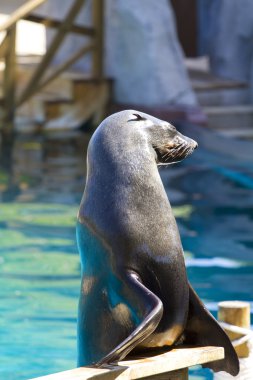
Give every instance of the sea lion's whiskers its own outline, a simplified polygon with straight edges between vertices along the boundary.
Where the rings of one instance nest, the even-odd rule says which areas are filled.
[[[165,158],[169,153],[170,152],[166,152],[163,156],[162,154],[162,158]]]
[[[169,150],[161,157],[164,158],[166,157],[166,158],[170,157],[173,150],[173,149]]]
[[[173,157],[172,155],[172,151],[168,151],[166,155],[165,154],[166,160],[167,160]]]
[[[180,156],[182,157],[186,157],[187,156],[187,152],[189,148],[188,145],[189,144],[184,144],[180,150]]]

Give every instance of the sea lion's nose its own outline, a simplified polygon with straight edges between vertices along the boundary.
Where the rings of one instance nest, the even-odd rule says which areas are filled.
[[[198,148],[198,144],[195,140],[194,143],[194,150]]]

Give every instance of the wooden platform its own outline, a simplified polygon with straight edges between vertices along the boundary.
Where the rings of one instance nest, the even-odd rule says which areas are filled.
[[[132,380],[145,378],[160,379],[165,378],[164,376],[166,373],[166,380],[184,380],[188,379],[188,367],[223,359],[224,357],[224,349],[221,347],[211,347],[180,348],[171,350],[171,351],[154,356],[147,356],[144,358],[119,362],[118,365],[105,366],[102,368],[96,368],[82,367],[37,378],[37,380],[86,380],[90,379],[95,380],[101,379],[110,380],[118,379],[119,380]]]

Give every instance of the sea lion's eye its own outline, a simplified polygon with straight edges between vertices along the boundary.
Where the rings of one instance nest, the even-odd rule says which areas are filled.
[[[169,127],[171,131],[176,131],[176,127],[170,124],[169,123]]]
[[[136,117],[127,121],[136,121],[147,120],[147,119],[138,114],[131,114]]]

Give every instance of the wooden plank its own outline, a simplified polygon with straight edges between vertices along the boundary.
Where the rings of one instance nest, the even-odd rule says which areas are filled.
[[[0,57],[1,59],[5,57],[3,56],[6,56],[8,46],[8,42],[7,33],[6,35],[2,41],[0,45]]]
[[[67,105],[67,107],[71,105],[73,105],[73,101],[69,99],[52,99],[54,100],[49,100],[44,102],[44,112],[46,120],[49,120],[54,119],[60,117],[61,113],[62,105]]]
[[[124,361],[117,363],[121,366],[127,366],[129,374],[129,379],[133,380],[146,377],[155,375],[159,373],[164,373],[179,369],[186,368],[196,365],[210,362],[223,359],[224,357],[224,347],[216,347],[208,346],[206,347],[180,348],[174,349],[168,352],[155,356],[141,359],[137,360],[128,361]]]
[[[75,18],[81,9],[85,2],[85,0],[76,0],[73,5],[70,9],[68,14],[65,19],[61,24],[55,36],[52,41],[52,42],[46,53],[43,57],[40,63],[35,71],[32,76],[27,86],[24,91],[21,95],[16,105],[20,105],[23,103],[31,96],[36,92],[36,88],[52,60],[65,37],[65,36],[69,31]]]
[[[13,12],[9,17],[4,23],[0,25],[0,32],[4,31],[10,28],[14,25],[16,24],[16,22],[23,18],[35,9],[46,1],[47,0],[30,0]]]
[[[109,365],[102,368],[94,368],[82,367],[71,370],[37,378],[37,380],[115,380],[134,380],[162,374],[168,373],[199,364],[202,364],[223,359],[224,357],[224,349],[221,347],[210,347],[205,347],[183,348],[174,349],[156,356],[148,357],[136,360],[131,360],[119,362],[117,366]]]
[[[93,23],[95,30],[95,48],[93,52],[93,64],[92,69],[93,73],[93,77],[97,79],[101,79],[103,76],[103,43],[104,21],[104,1],[102,0],[93,0]]]
[[[3,82],[3,86],[4,106],[5,107],[4,114],[4,119],[6,123],[6,128],[9,128],[8,124],[13,122],[14,118],[15,107],[15,103],[16,69],[16,23],[7,32],[6,38],[6,42],[8,46],[6,50],[5,59],[5,66]]]
[[[77,369],[75,370],[63,372],[56,374],[43,377],[37,378],[37,380],[87,380],[86,375],[82,369]],[[153,376],[145,377],[145,380],[188,380],[188,369],[186,368],[184,369],[178,370]],[[112,372],[105,372],[98,377],[105,380],[119,379],[117,378],[128,380],[127,374],[121,370],[119,372],[115,370]]]
[[[77,79],[72,81],[72,94],[74,101],[78,102],[82,101],[86,103],[87,101],[87,96],[89,100],[94,92],[97,92],[97,89],[102,86],[101,85],[102,83],[107,82],[107,80],[99,81],[93,78],[81,79]],[[95,97],[97,96],[96,94]]]
[[[62,21],[45,17],[36,15],[27,15],[27,16],[23,18],[28,21],[29,21],[42,24],[46,27],[53,28],[58,28],[62,25]],[[77,25],[72,25],[70,29],[70,32],[77,34],[79,34],[92,37],[96,34],[94,28]]]

